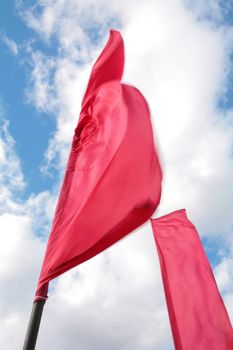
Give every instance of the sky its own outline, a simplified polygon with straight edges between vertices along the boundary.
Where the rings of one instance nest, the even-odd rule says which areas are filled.
[[[39,273],[66,164],[73,132],[78,120],[81,102],[92,66],[105,43],[112,28],[120,30],[125,42],[126,61],[123,80],[141,90],[150,105],[152,121],[164,171],[162,199],[155,217],[183,208],[187,209],[188,216],[197,228],[210,261],[217,283],[230,317],[233,321],[233,152],[233,18],[233,0],[114,0],[110,2],[106,0],[10,0],[0,2],[0,275],[0,349],[17,350],[23,343]],[[63,350],[67,349],[166,350],[174,349],[165,302],[157,254],[150,225],[147,223],[133,233],[98,256],[66,273],[51,283],[49,297],[45,308],[37,345],[37,350],[50,349]]]

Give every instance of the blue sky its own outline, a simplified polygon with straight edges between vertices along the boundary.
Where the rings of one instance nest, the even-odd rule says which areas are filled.
[[[16,142],[16,151],[21,159],[23,172],[25,177],[26,185],[25,192],[21,195],[28,196],[31,192],[36,193],[48,189],[51,185],[51,179],[47,176],[43,176],[39,169],[43,163],[44,153],[48,144],[48,138],[53,131],[55,126],[53,115],[49,115],[36,109],[31,103],[27,102],[27,98],[25,92],[30,76],[30,58],[26,51],[27,43],[33,40],[35,48],[41,49],[47,51],[47,47],[41,43],[41,41],[32,30],[29,30],[17,13],[16,7],[13,1],[5,1],[0,3],[0,32],[2,37],[8,37],[16,42],[19,47],[18,53],[14,55],[4,41],[0,39],[0,73],[1,77],[0,84],[0,90],[1,100],[6,114],[8,115],[10,123],[10,132]]]
[[[4,237],[6,249],[0,248],[0,265],[6,269],[0,274],[1,298],[0,322],[3,330],[0,347],[5,349],[12,350],[20,346],[27,322],[46,243],[68,154],[74,128],[77,122],[81,101],[92,65],[107,39],[109,28],[121,29],[125,42],[126,60],[124,80],[137,87],[144,93],[150,105],[165,174],[163,195],[157,216],[185,207],[190,218],[198,229],[228,310],[233,320],[233,247],[232,230],[233,192],[232,188],[233,168],[232,153],[233,137],[233,65],[233,10],[232,1],[210,0],[189,1],[175,0],[149,0],[145,3],[139,0],[114,0],[110,3],[106,0],[47,0],[23,1],[0,1],[0,123],[10,126],[5,129],[5,138],[0,146],[0,213],[0,232],[8,232]],[[125,349],[149,350],[156,349],[171,350],[172,343],[158,263],[156,259],[154,244],[149,224],[138,231],[142,234],[132,235],[96,258],[66,274],[53,283],[48,306],[53,323],[46,314],[38,346],[42,349],[51,348],[51,331],[55,335],[57,350],[64,350],[64,339],[69,339],[69,350],[76,349],[77,341],[83,345],[83,350],[91,350],[96,343],[102,349]],[[14,341],[8,347],[12,323],[17,331]],[[93,340],[89,338],[88,327],[93,329]],[[126,318],[122,316],[120,305],[124,305]],[[114,320],[114,328],[103,331]],[[92,310],[92,317],[86,317],[87,310]],[[135,325],[127,332],[129,322]],[[118,339],[114,334],[114,329],[118,330]],[[64,319],[59,321],[59,311]],[[4,155],[1,161],[1,146]],[[106,314],[106,303],[110,307]],[[77,330],[77,324],[84,326]],[[18,295],[24,296],[19,301]]]

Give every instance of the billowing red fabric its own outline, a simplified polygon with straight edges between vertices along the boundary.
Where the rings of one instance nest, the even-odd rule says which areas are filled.
[[[48,282],[69,269],[91,258],[117,241],[150,218],[160,200],[162,174],[154,143],[148,106],[144,98],[136,88],[121,83],[124,63],[124,50],[123,43],[120,33],[116,31],[111,31],[109,41],[93,68],[83,101],[80,117],[73,140],[65,176],[55,214],[36,294],[35,300],[42,299],[47,297]]]
[[[194,225],[189,221],[184,210],[180,210],[151,221],[160,261],[162,275],[166,299],[172,331],[176,350],[233,350],[233,330],[226,310],[218,289],[209,263]]]

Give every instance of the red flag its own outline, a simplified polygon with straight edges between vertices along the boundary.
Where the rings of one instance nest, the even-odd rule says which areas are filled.
[[[211,268],[194,225],[189,221],[184,210],[180,210],[156,219],[152,220],[152,226],[159,256],[162,275],[170,321],[176,350],[233,350],[233,330],[228,315],[221,297],[218,290]]]
[[[153,139],[149,110],[145,99],[137,89],[120,82],[122,76],[124,63],[124,50],[123,43],[120,33],[116,31],[111,31],[109,41],[93,67],[88,85],[83,101],[79,121],[74,136],[65,176],[56,210],[51,232],[47,247],[36,294],[35,300],[42,299],[47,297],[48,282],[69,269],[91,258],[117,241],[150,218],[160,200],[162,174]]]

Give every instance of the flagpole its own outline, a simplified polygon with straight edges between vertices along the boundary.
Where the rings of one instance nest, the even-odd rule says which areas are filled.
[[[42,315],[45,302],[45,300],[36,300],[38,301],[34,302],[28,327],[24,343],[23,348],[22,350],[34,350],[35,348],[38,333],[40,325],[40,323]]]

